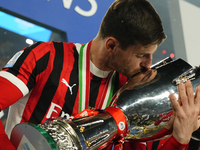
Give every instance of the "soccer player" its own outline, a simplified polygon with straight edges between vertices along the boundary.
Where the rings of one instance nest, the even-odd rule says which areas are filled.
[[[6,150],[15,149],[9,140],[10,133],[14,126],[21,122],[27,122],[37,124],[43,123],[48,118],[57,116],[69,118],[73,118],[79,112],[87,108],[92,108],[103,109],[107,107],[113,94],[130,78],[137,73],[141,80],[148,74],[152,72],[150,68],[153,54],[166,37],[163,28],[161,19],[151,4],[146,0],[116,0],[110,7],[104,17],[97,36],[86,44],[80,44],[57,42],[38,42],[20,51],[8,62],[0,73],[0,111],[9,107],[9,112],[5,131],[6,135],[2,125],[0,128],[0,149]],[[179,95],[183,104],[179,104],[174,96],[170,95],[175,114],[173,122],[170,127],[174,130],[172,136],[169,140],[163,147],[180,148],[184,148],[188,143],[191,136],[192,132],[198,128],[198,117],[200,98],[200,90],[197,86],[194,104],[194,97],[191,83],[187,82],[186,84],[180,84],[179,89]]]

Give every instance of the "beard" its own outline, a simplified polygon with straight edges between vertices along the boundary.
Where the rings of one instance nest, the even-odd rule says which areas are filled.
[[[145,67],[141,67],[141,68],[134,71],[137,73],[135,73],[128,78],[128,79],[132,78],[141,73],[144,73],[149,69]]]

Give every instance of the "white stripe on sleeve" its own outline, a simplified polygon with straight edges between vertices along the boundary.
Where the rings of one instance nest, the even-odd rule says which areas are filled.
[[[28,94],[29,90],[27,86],[22,81],[12,74],[8,72],[4,71],[0,71],[0,76],[8,80],[16,86],[17,86],[22,93],[24,97],[26,94]]]

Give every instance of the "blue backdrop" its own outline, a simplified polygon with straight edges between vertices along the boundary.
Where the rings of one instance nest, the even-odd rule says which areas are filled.
[[[108,8],[115,0],[0,0],[0,7],[4,8],[8,10],[33,20],[50,26],[63,31],[67,33],[67,37],[69,42],[74,42],[85,43],[89,41],[95,37],[97,33],[102,19],[106,12]]]

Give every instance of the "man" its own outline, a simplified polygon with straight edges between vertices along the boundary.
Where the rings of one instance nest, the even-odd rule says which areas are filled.
[[[8,62],[0,73],[0,111],[10,106],[6,128],[6,132],[9,136],[14,125],[21,122],[30,122],[36,124],[43,123],[48,118],[58,116],[71,118],[84,109],[93,107],[103,109],[108,105],[113,94],[130,78],[139,73],[140,79],[152,72],[150,68],[152,61],[152,54],[156,51],[157,47],[166,37],[164,33],[162,23],[158,15],[150,3],[145,0],[116,0],[108,10],[102,22],[98,35],[91,41],[85,45],[69,43],[55,42],[44,43],[40,42],[33,45],[20,51]],[[170,97],[174,106],[175,114],[173,125],[173,136],[168,145],[175,143],[180,148],[184,147],[188,142],[188,137],[184,137],[187,133],[190,137],[190,133],[197,129],[197,119],[200,100],[200,90],[197,88],[195,100],[195,105],[189,106],[185,103],[177,104],[175,97],[171,96]],[[191,95],[191,82],[179,87],[181,100],[189,101],[194,101],[194,96]],[[12,145],[1,127],[1,140],[0,149],[15,149]],[[183,115],[182,108],[182,104],[184,107],[193,111],[192,115],[187,111],[187,116],[193,124],[187,127],[188,121]],[[183,117],[180,122],[179,117]]]

